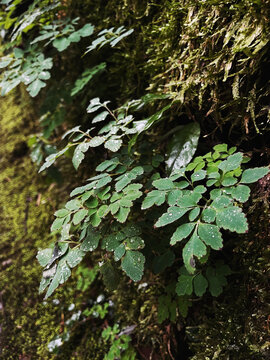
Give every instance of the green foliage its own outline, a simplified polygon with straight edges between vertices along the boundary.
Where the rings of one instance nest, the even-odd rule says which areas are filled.
[[[40,31],[40,35],[33,40],[30,44],[34,44],[46,40],[46,45],[52,44],[60,53],[69,47],[71,43],[80,41],[82,37],[87,37],[93,34],[94,28],[91,24],[86,24],[80,29],[76,31],[74,25],[77,25],[79,18],[75,19],[71,21],[67,20],[63,21],[57,21],[53,23],[55,24],[42,26],[42,30]]]
[[[70,195],[70,199],[56,213],[50,229],[56,244],[38,252],[37,259],[44,269],[39,292],[46,291],[46,300],[61,285],[70,278],[74,267],[79,278],[77,289],[86,292],[100,273],[104,282],[110,290],[115,290],[119,284],[120,269],[135,283],[150,275],[166,273],[172,277],[172,281],[158,298],[158,321],[175,321],[179,315],[186,316],[193,297],[202,297],[208,290],[213,297],[220,295],[227,283],[227,278],[232,272],[228,265],[216,260],[214,252],[223,249],[223,238],[227,230],[243,235],[249,230],[243,204],[249,199],[251,191],[249,185],[268,175],[269,167],[247,168],[247,156],[224,144],[217,144],[212,151],[210,143],[218,143],[218,136],[208,130],[227,122],[233,126],[245,125],[245,135],[249,135],[249,117],[257,133],[265,126],[257,122],[269,110],[262,101],[269,92],[257,79],[260,60],[267,56],[268,38],[264,35],[269,26],[253,10],[245,14],[246,2],[242,0],[238,5],[215,1],[191,3],[189,0],[181,3],[172,0],[170,14],[164,21],[162,11],[167,4],[161,4],[153,11],[154,4],[147,2],[142,29],[137,24],[142,15],[136,14],[137,4],[131,7],[136,24],[126,19],[121,22],[135,28],[120,27],[108,16],[96,23],[92,21],[92,13],[79,24],[80,18],[70,19],[63,5],[57,13],[50,13],[58,4],[49,5],[49,1],[35,2],[17,19],[13,13],[20,1],[1,3],[9,6],[1,22],[5,29],[12,29],[11,41],[5,48],[0,67],[6,69],[1,76],[2,96],[21,84],[25,84],[31,97],[38,96],[47,104],[39,120],[44,133],[32,136],[28,141],[32,159],[46,176],[54,168],[65,169],[64,155],[70,159],[78,174],[78,183]],[[135,354],[129,343],[132,338],[118,332],[120,328],[108,326],[101,336],[112,346],[105,358],[135,358]],[[84,312],[85,317],[96,313],[103,320],[108,312],[108,305],[96,304]],[[82,260],[90,258],[96,263],[90,270],[82,265]],[[136,37],[131,55],[127,37],[131,40]],[[132,71],[132,81],[124,76],[125,70]],[[140,29],[146,39],[140,43]],[[40,92],[46,85],[45,80],[51,89]],[[135,51],[142,54],[138,61]],[[258,99],[254,93],[258,87]],[[241,111],[233,111],[237,106]],[[54,339],[64,341],[64,337]],[[196,152],[201,155],[193,158]],[[126,93],[121,93],[124,86]]]
[[[126,273],[133,281],[137,281],[141,280],[143,274],[145,258],[144,257],[140,252],[136,251],[127,251],[125,256],[123,259],[122,263],[122,267],[123,269]]]
[[[148,174],[146,164],[141,160],[134,160],[124,152],[101,163],[96,169],[100,174],[89,179],[87,184],[72,191],[71,195],[76,197],[55,213],[56,218],[52,226],[51,231],[61,231],[61,242],[69,239],[69,229],[74,228],[73,233],[78,233],[78,244],[75,251],[70,248],[68,254],[61,257],[55,275],[50,278],[51,284],[46,296],[70,275],[67,264],[72,267],[68,258],[74,253],[74,264],[79,263],[86,252],[96,250],[102,237],[101,248],[114,254],[114,261],[121,261],[121,269],[134,281],[140,281],[144,272],[145,257],[140,251],[148,241],[141,235],[146,225],[143,221],[140,226],[134,226],[129,216],[131,212],[137,213],[138,204],[147,212],[154,206],[168,205],[167,210],[160,210],[159,218],[155,222],[155,229],[170,225],[174,231],[169,243],[173,246],[180,246],[186,273],[180,274],[175,292],[180,296],[190,295],[194,292],[196,296],[202,296],[208,287],[213,296],[219,295],[226,284],[226,276],[230,274],[229,267],[216,265],[216,270],[208,265],[204,276],[200,269],[205,264],[211,250],[220,250],[223,246],[221,228],[243,234],[248,230],[247,220],[242,210],[241,203],[248,200],[250,192],[246,185],[242,185],[243,179],[247,182],[256,181],[268,173],[268,168],[242,170],[243,154],[239,152],[234,153],[234,148],[228,149],[225,144],[214,147],[214,151],[195,158],[186,166],[174,171],[166,178],[158,178],[152,181],[152,187],[145,183],[144,177],[156,178],[159,174],[150,165]],[[153,270],[157,273],[174,264],[174,252],[168,250],[154,259]],[[110,234],[106,234],[108,223],[114,221],[114,226],[110,225]],[[53,264],[57,257],[52,257],[49,264]],[[160,318],[165,318],[166,311]],[[131,221],[128,225],[120,225]]]
[[[108,101],[101,103],[99,98],[95,98],[91,100],[87,110],[88,113],[93,113],[103,108],[103,111],[92,119],[92,123],[98,123],[105,120],[109,116],[113,119],[98,131],[98,135],[92,137],[89,133],[95,130],[95,126],[85,132],[80,129],[79,125],[67,131],[63,136],[63,139],[69,135],[72,140],[67,146],[58,152],[49,155],[40,169],[39,172],[43,171],[55,163],[56,160],[70,149],[76,146],[73,156],[73,163],[76,170],[84,158],[84,154],[90,147],[95,148],[103,144],[104,144],[104,148],[117,153],[123,145],[123,138],[129,138],[130,135],[134,135],[129,142],[129,151],[135,145],[138,135],[149,129],[153,122],[160,119],[164,111],[170,107],[169,105],[164,108],[147,119],[139,121],[133,121],[134,117],[132,115],[128,115],[125,105],[113,112],[107,107]],[[134,169],[128,174],[122,175],[119,176],[119,184],[127,184],[132,181],[137,172],[142,170]],[[149,100],[146,101],[142,98],[139,103],[142,108]],[[124,110],[126,114],[122,114]]]
[[[200,126],[196,123],[192,123],[184,126],[174,134],[170,143],[169,144],[169,154],[166,163],[169,172],[177,170],[186,166],[191,160],[196,150],[200,134]]]
[[[217,262],[215,268],[208,266],[205,271],[205,276],[200,271],[193,275],[187,272],[185,268],[180,269],[180,274],[176,287],[176,293],[180,296],[191,295],[194,290],[195,296],[201,296],[205,293],[208,287],[212,296],[217,296],[221,294],[224,286],[228,284],[227,283],[226,276],[230,275],[231,271],[228,265],[224,265],[223,262]]]
[[[2,90],[1,92],[2,96],[6,94],[22,82],[26,85],[28,85],[27,90],[32,97],[36,96],[42,88],[46,86],[44,80],[48,80],[51,76],[48,70],[53,67],[53,58],[45,58],[45,57],[42,51],[43,47],[38,48],[35,44],[46,40],[45,46],[48,46],[52,41],[52,45],[60,52],[66,49],[71,43],[80,41],[81,37],[85,37],[89,36],[93,33],[94,27],[88,23],[76,32],[74,25],[78,23],[78,19],[74,19],[70,23],[68,19],[64,22],[58,21],[51,25],[42,25],[42,29],[39,36],[34,39],[28,47],[24,50],[15,46],[13,52],[2,59],[0,63],[0,68],[10,67],[5,71],[0,85]],[[18,34],[44,12],[37,9],[19,28],[13,36],[12,41],[14,41]]]
[[[81,76],[77,79],[71,92],[71,96],[73,96],[80,92],[91,80],[95,75],[102,71],[106,68],[106,63],[102,62],[104,63],[102,63],[84,71]]]
[[[113,360],[119,358],[129,360],[129,359],[134,360],[135,360],[136,356],[136,354],[134,350],[129,344],[130,340],[131,342],[131,337],[127,335],[123,334],[121,335],[122,332],[119,332],[119,325],[115,324],[113,327],[109,326],[105,329],[104,329],[102,333],[102,337],[107,341],[111,343],[111,346],[107,354],[105,355],[104,360]]]
[[[184,317],[186,317],[188,312],[188,308],[191,306],[191,302],[184,292],[183,294],[178,294],[179,282],[177,283],[171,283],[166,287],[163,295],[159,296],[158,301],[158,322],[161,323],[168,319],[172,322],[175,322],[179,314]],[[187,283],[182,282],[181,287],[186,288]],[[192,284],[190,291],[187,292],[191,295],[192,291]]]
[[[9,29],[13,27],[11,35],[11,42],[20,41],[23,33],[27,33],[33,26],[37,20],[41,20],[45,19],[49,16],[49,12],[57,8],[60,4],[58,1],[52,4],[47,0],[38,1],[36,0],[31,3],[30,4],[27,11],[18,16],[16,12],[19,6],[22,5],[23,0],[11,1],[7,0],[3,0],[0,4],[6,6],[5,12],[6,10],[5,16],[2,16],[1,19],[0,26],[5,29]]]
[[[51,76],[48,70],[52,68],[53,64],[52,62],[52,58],[45,58],[44,54],[36,52],[35,53],[30,50],[24,51],[18,48],[14,48],[14,57],[7,57],[1,64],[3,68],[9,65],[9,69],[3,74],[3,78],[0,85],[2,90],[1,91],[2,96],[6,94],[21,83],[21,82],[27,85],[27,89],[29,93],[34,98],[45,85],[44,80],[48,80]]]
[[[133,29],[127,30],[122,26],[114,30],[114,27],[113,27],[109,29],[105,29],[98,33],[97,36],[98,36],[87,49],[86,53],[87,53],[94,50],[95,49],[100,48],[108,44],[112,47],[116,46],[122,39],[128,36],[134,31]]]

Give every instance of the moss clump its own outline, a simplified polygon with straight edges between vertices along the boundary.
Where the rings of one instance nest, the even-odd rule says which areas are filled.
[[[101,330],[93,328],[93,324],[92,320],[82,324],[77,325],[76,329],[73,332],[71,337],[68,342],[64,343],[58,355],[56,356],[57,360],[66,360],[67,358],[71,360],[78,360],[76,359],[85,360],[104,360],[104,354],[109,350],[109,346],[103,340],[101,336]]]

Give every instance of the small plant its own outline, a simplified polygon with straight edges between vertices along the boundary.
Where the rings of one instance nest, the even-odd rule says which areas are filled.
[[[109,29],[105,29],[99,32],[97,37],[87,49],[86,53],[98,48],[98,49],[108,44],[112,47],[116,46],[120,41],[131,34],[134,30],[132,29],[127,30],[122,26],[116,29],[113,27]]]
[[[39,172],[41,172],[51,166],[59,157],[63,155],[71,148],[75,147],[72,160],[75,169],[78,169],[85,156],[84,154],[91,148],[97,147],[103,144],[105,149],[107,149],[113,152],[118,152],[124,144],[123,139],[131,137],[129,141],[129,151],[135,144],[138,136],[149,129],[154,123],[160,121],[164,112],[169,109],[172,105],[167,105],[157,112],[146,119],[138,121],[135,120],[133,115],[129,114],[129,110],[135,111],[141,108],[149,102],[154,101],[158,98],[166,100],[167,96],[163,96],[157,97],[153,94],[148,94],[149,96],[126,104],[112,112],[108,106],[109,101],[101,102],[99,98],[95,98],[91,100],[89,105],[87,108],[87,112],[91,114],[99,110],[104,109],[97,115],[93,117],[92,121],[93,127],[86,131],[82,131],[79,125],[69,130],[63,135],[62,140],[68,136],[72,140],[61,150],[47,157]],[[91,133],[95,131],[95,124],[104,121],[108,116],[111,120],[99,130],[97,135],[92,136]]]
[[[228,149],[226,144],[215,145],[213,152],[197,157],[186,166],[172,172],[169,176],[161,178],[156,170],[165,159],[160,155],[153,155],[150,162],[142,156],[132,159],[124,150],[121,156],[115,156],[101,163],[96,169],[99,174],[89,179],[87,184],[72,191],[71,195],[73,199],[67,202],[64,208],[55,213],[56,218],[51,227],[52,232],[61,232],[60,238],[54,249],[47,249],[39,252],[38,258],[41,264],[46,267],[45,276],[51,268],[52,274],[43,278],[41,290],[48,286],[47,297],[54,291],[57,286],[65,281],[70,275],[70,267],[76,266],[88,251],[93,251],[99,247],[106,253],[112,252],[115,265],[119,262],[122,269],[133,281],[140,281],[144,272],[144,266],[150,262],[143,250],[145,246],[155,251],[156,246],[151,241],[151,236],[159,236],[157,230],[166,226],[170,228],[167,233],[162,232],[164,248],[160,255],[153,259],[153,270],[157,273],[175,264],[174,249],[181,249],[183,262],[179,262],[179,276],[175,288],[176,294],[181,297],[195,295],[201,297],[208,289],[213,296],[218,296],[226,284],[226,278],[231,272],[230,268],[220,261],[212,265],[208,264],[211,250],[220,250],[223,246],[221,229],[239,233],[248,232],[248,224],[241,205],[250,197],[250,189],[248,185],[257,181],[269,172],[268,167],[244,169],[244,164],[250,160],[234,148]],[[157,207],[156,220],[150,213]],[[168,299],[159,298],[161,304],[169,303]],[[76,246],[72,248],[67,243],[71,239]],[[186,312],[186,305],[182,305],[182,313]],[[165,318],[164,313],[159,319]],[[152,231],[156,235],[149,235]]]
[[[43,42],[46,41],[46,46],[52,43],[53,47],[55,47],[60,53],[69,47],[71,43],[75,43],[80,41],[82,37],[87,37],[93,34],[94,28],[91,24],[86,24],[79,30],[75,31],[75,27],[78,23],[79,18],[77,18],[72,20],[66,19],[63,21],[56,21],[52,24],[47,25],[43,25],[39,36],[34,39],[30,44],[35,44],[39,42]]]
[[[111,343],[111,346],[107,354],[105,355],[104,360],[113,360],[118,359],[131,360],[135,360],[136,356],[136,354],[132,347],[129,344],[130,340],[131,342],[131,337],[127,335],[123,332],[120,332],[118,323],[117,325],[116,323],[113,327],[109,326],[105,329],[103,330],[102,335],[103,338]]]

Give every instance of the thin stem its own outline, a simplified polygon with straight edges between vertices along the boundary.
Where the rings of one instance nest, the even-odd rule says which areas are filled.
[[[116,116],[114,114],[107,106],[108,105],[103,105],[104,107],[110,114],[115,120],[117,123],[118,121],[118,120]]]

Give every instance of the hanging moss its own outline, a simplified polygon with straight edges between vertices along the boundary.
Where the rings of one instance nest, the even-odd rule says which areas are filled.
[[[124,25],[135,30],[125,45],[125,52],[101,52],[110,63],[110,73],[106,75],[109,84],[108,95],[113,91],[114,97],[122,101],[140,96],[148,90],[169,93],[178,103],[172,118],[177,117],[177,122],[182,123],[187,118],[200,122],[205,133],[218,137],[222,136],[239,144],[245,140],[255,138],[269,130],[268,118],[269,114],[266,100],[269,93],[269,84],[265,76],[269,59],[269,0],[258,1],[242,0],[238,2],[212,0],[207,2],[187,0],[181,2],[174,0],[152,1],[110,1],[103,3],[96,0],[81,2],[70,1],[70,8],[78,15],[87,14],[85,18],[94,24],[98,24],[97,31],[107,27]]]

